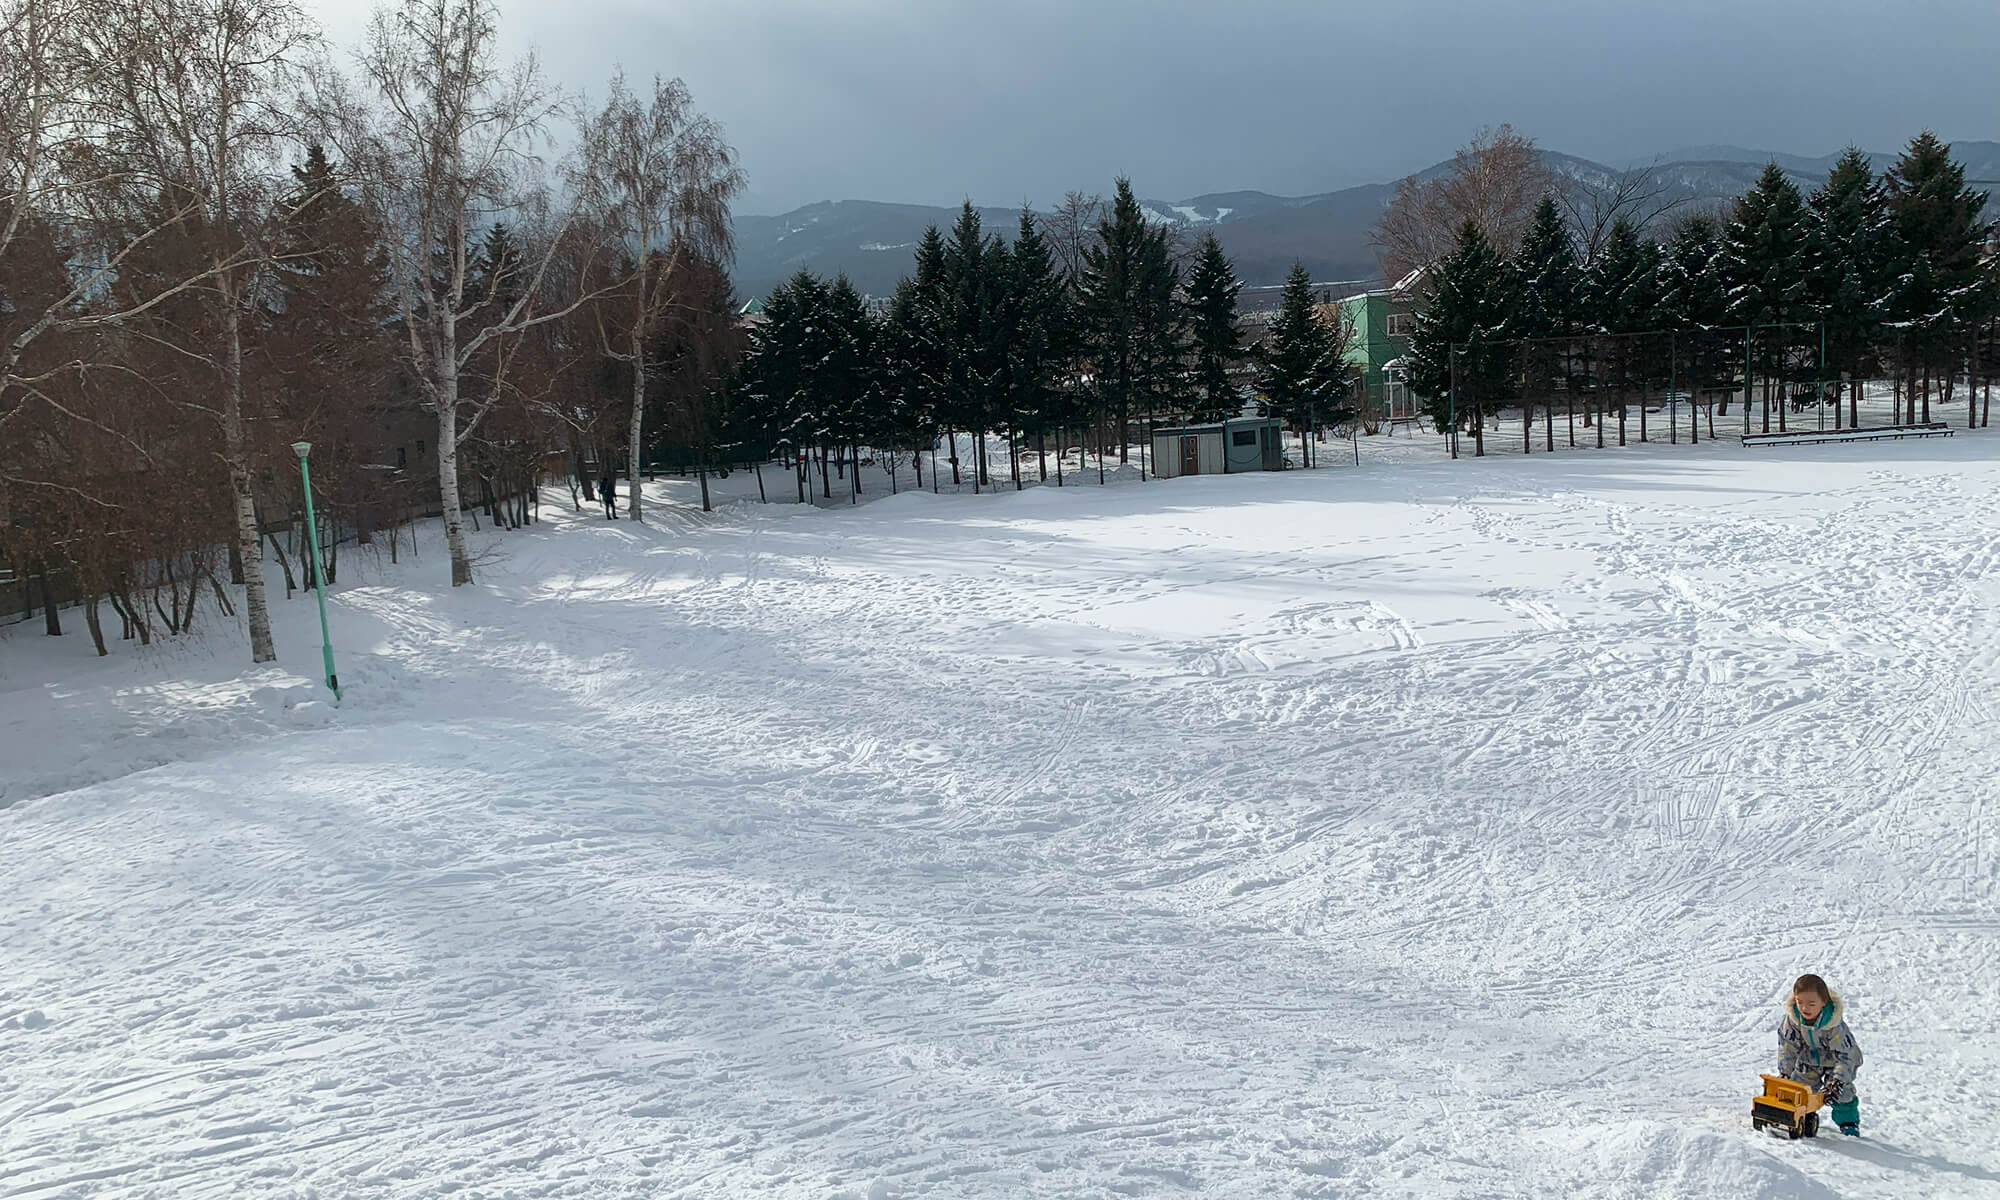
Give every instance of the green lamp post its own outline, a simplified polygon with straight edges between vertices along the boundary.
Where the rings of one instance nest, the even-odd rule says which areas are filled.
[[[310,552],[312,582],[316,592],[323,640],[323,656],[326,684],[333,693],[335,704],[340,702],[340,690],[335,669],[325,605],[324,583],[313,504],[308,459],[311,446],[309,442],[301,441],[291,444],[300,461]]]

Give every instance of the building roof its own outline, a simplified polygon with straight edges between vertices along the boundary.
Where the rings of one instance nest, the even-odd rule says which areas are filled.
[[[1212,432],[1217,433],[1226,432],[1229,428],[1250,425],[1281,425],[1281,419],[1276,417],[1241,415],[1221,421],[1198,423],[1175,426],[1160,426],[1153,429],[1153,436]]]
[[[1285,284],[1245,285],[1238,292],[1239,310],[1245,320],[1261,318],[1264,313],[1275,315],[1281,304]],[[1311,285],[1321,303],[1333,301],[1350,294],[1355,287],[1370,282],[1365,280],[1316,281]]]
[[[1414,269],[1395,282],[1386,286],[1351,293],[1343,297],[1343,301],[1376,296],[1394,298],[1405,298],[1413,291],[1430,269],[1426,266]]]

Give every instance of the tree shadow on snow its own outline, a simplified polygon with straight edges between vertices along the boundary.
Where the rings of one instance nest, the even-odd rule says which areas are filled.
[[[1821,1138],[1821,1142],[1837,1152],[1881,1166],[1918,1174],[1929,1172],[1958,1175],[1966,1179],[1989,1183],[2000,1183],[2000,1174],[1982,1167],[1958,1162],[1940,1156],[1919,1154],[1877,1141]]]

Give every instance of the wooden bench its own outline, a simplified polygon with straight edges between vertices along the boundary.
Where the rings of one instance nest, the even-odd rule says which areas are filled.
[[[1753,447],[1881,440],[1898,440],[1909,437],[1953,436],[1954,430],[1944,421],[1877,427],[1792,431],[1769,433],[1742,434],[1742,445]]]

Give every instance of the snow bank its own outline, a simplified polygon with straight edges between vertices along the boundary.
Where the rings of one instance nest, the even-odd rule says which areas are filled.
[[[1580,1199],[1619,1200],[1636,1196],[1702,1197],[1717,1200],[1835,1200],[1843,1194],[1788,1163],[1780,1153],[1737,1136],[1714,1133],[1688,1133],[1659,1122],[1631,1121],[1610,1124],[1595,1124],[1551,1131],[1535,1139],[1555,1166],[1543,1177],[1549,1193]],[[1797,1154],[1826,1153],[1821,1147],[1796,1148]]]

